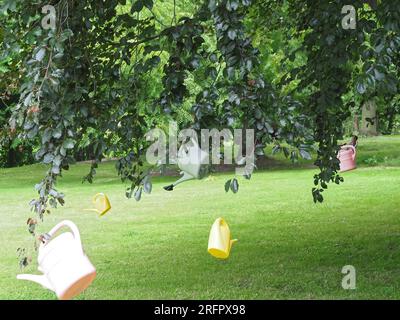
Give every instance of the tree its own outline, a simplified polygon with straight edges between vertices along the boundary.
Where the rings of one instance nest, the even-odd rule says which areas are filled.
[[[151,128],[172,119],[180,119],[180,125],[195,128],[251,128],[255,130],[256,154],[261,155],[267,144],[275,144],[274,151],[281,150],[294,160],[299,156],[310,158],[309,150],[312,143],[318,143],[317,167],[321,170],[314,178],[313,198],[315,202],[323,202],[323,193],[329,182],[342,183],[337,154],[343,134],[343,122],[351,115],[350,106],[342,97],[353,91],[367,99],[374,95],[395,95],[398,89],[396,61],[400,45],[398,16],[399,2],[394,0],[374,3],[375,10],[360,0],[353,2],[358,14],[357,29],[342,29],[342,9],[347,1],[335,0],[320,2],[305,0],[254,1],[246,0],[205,0],[194,3],[184,15],[175,1],[134,0],[86,1],[60,0],[51,2],[55,9],[54,28],[43,28],[41,10],[49,1],[34,2],[3,0],[1,5],[3,32],[3,51],[10,56],[18,54],[14,68],[23,72],[19,87],[20,101],[12,110],[10,120],[11,130],[19,130],[21,139],[38,140],[40,145],[35,159],[49,165],[46,177],[36,187],[40,198],[30,204],[41,219],[51,208],[64,203],[64,195],[55,188],[56,180],[75,161],[74,155],[87,146],[81,141],[90,141],[93,147],[93,163],[86,180],[92,182],[99,161],[109,154],[121,154],[116,166],[121,179],[130,184],[125,194],[132,198],[149,180],[149,171],[143,169],[142,156],[147,146],[144,134]],[[264,30],[281,37],[280,47],[273,52],[266,50],[262,52],[255,47],[258,25],[261,18]],[[279,54],[283,69],[277,68],[281,81],[274,81],[260,62],[272,59],[272,54]],[[257,7],[266,8],[265,15],[257,15]],[[162,9],[164,4],[170,6],[170,17]],[[282,147],[281,142],[287,142],[292,149]]]
[[[11,167],[25,164],[29,164],[33,162],[33,158],[32,154],[33,144],[18,138],[16,132],[12,130],[8,124],[8,120],[12,113],[12,108],[19,102],[18,87],[19,72],[18,72],[16,55],[12,56],[6,55],[4,51],[0,49],[0,73],[1,77],[0,88],[0,167]],[[3,30],[4,27],[2,22],[0,25],[0,40],[3,41]]]
[[[295,35],[302,43],[300,50],[306,54],[307,61],[304,65],[289,71],[291,75],[290,80],[300,80],[299,86],[295,90],[307,93],[302,112],[312,119],[315,140],[318,144],[318,158],[314,164],[320,168],[320,173],[315,176],[314,201],[323,201],[322,192],[328,187],[327,182],[341,183],[344,179],[338,174],[339,162],[336,155],[339,148],[338,141],[343,138],[343,123],[351,114],[352,105],[358,100],[368,101],[374,97],[393,96],[398,92],[398,74],[397,63],[399,48],[399,25],[396,12],[400,10],[399,3],[395,1],[353,1],[358,16],[356,29],[344,30],[341,23],[341,9],[347,5],[346,1],[325,1],[317,5],[312,1],[260,1],[256,4],[271,10],[262,11],[271,14],[265,21],[277,21],[271,17],[277,12],[277,6],[283,8],[285,3],[290,6],[287,20],[284,11],[278,9],[282,23],[263,24],[266,29],[275,28],[287,29],[293,25],[297,31]],[[352,97],[350,103],[345,103],[344,98],[347,94]],[[295,55],[288,55],[288,59],[293,61]],[[391,108],[393,114],[395,109]]]

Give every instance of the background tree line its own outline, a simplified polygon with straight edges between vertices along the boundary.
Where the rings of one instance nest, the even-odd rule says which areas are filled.
[[[2,101],[0,119],[2,123],[2,159],[16,152],[12,163],[2,160],[2,165],[15,165],[37,161],[49,165],[49,172],[37,187],[40,198],[31,204],[41,217],[50,205],[63,204],[63,195],[55,189],[55,180],[77,160],[90,159],[93,163],[86,180],[92,181],[99,161],[104,157],[118,156],[117,171],[123,181],[129,182],[128,197],[140,189],[149,172],[143,169],[142,156],[147,144],[143,134],[155,126],[163,127],[172,119],[178,121],[180,127],[205,128],[252,128],[256,130],[257,156],[263,156],[266,145],[274,145],[273,152],[281,152],[294,161],[299,157],[309,158],[314,144],[318,150],[315,165],[321,170],[314,178],[313,196],[315,201],[323,201],[322,194],[329,182],[340,183],[344,180],[338,173],[339,165],[336,155],[341,139],[347,134],[362,132],[363,123],[368,123],[367,133],[378,124],[381,132],[387,134],[398,130],[399,19],[400,7],[399,1],[352,1],[357,13],[357,29],[343,31],[341,10],[348,2],[339,0],[318,2],[303,0],[257,0],[161,1],[145,0],[75,1],[71,0],[39,1],[2,0],[0,8],[1,45],[0,64]],[[54,5],[57,13],[56,30],[43,30],[41,8],[48,4]],[[25,155],[36,154],[34,159]]]

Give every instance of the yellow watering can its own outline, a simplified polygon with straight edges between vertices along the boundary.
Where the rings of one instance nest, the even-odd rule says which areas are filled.
[[[99,213],[101,217],[102,216],[104,215],[111,209],[111,205],[109,199],[106,195],[102,193],[97,193],[93,198],[94,209],[85,209],[85,211],[93,211]]]
[[[217,218],[212,227],[210,233],[208,247],[208,252],[213,256],[220,259],[228,259],[233,243],[237,242],[237,239],[231,240],[231,235],[229,227],[225,220],[222,218]]]

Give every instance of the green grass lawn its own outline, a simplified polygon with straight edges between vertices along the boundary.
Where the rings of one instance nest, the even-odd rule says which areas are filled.
[[[89,166],[80,164],[73,167],[59,183],[59,189],[66,193],[66,205],[52,213],[39,228],[39,232],[46,232],[63,218],[73,220],[80,229],[85,250],[98,271],[97,279],[78,299],[281,299],[400,299],[400,172],[399,157],[400,137],[380,137],[360,142],[360,168],[344,174],[345,182],[342,186],[331,186],[325,195],[326,200],[321,206],[312,202],[311,189],[315,170],[296,168],[289,170],[281,168],[255,173],[251,181],[240,179],[240,190],[238,194],[224,193],[224,183],[232,174],[217,174],[206,180],[186,182],[171,192],[164,191],[161,187],[175,179],[171,177],[154,178],[153,194],[143,197],[141,202],[125,199],[124,186],[115,175],[113,163],[102,164],[94,185],[80,183]],[[32,240],[26,229],[25,222],[30,215],[28,202],[35,197],[34,184],[41,180],[45,167],[36,165],[21,168],[0,170],[0,202],[2,211],[0,226],[0,299],[55,299],[55,295],[36,284],[14,279],[20,272],[16,250],[20,246],[32,248]],[[212,258],[207,252],[209,231],[214,220],[222,215],[230,225],[233,237],[240,239],[234,246],[229,260],[221,261]],[[108,194],[114,207],[103,219],[82,210],[90,206],[92,196],[99,191]],[[341,270],[344,265],[353,265],[357,271],[357,290],[346,291],[341,288],[342,277]],[[373,157],[387,159],[374,167],[362,161]],[[36,273],[37,263],[33,262],[23,273]]]

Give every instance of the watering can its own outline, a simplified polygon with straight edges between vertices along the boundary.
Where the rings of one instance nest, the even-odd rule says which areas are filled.
[[[79,231],[76,225],[72,221],[65,220],[56,225],[46,236],[49,240],[41,244],[39,248],[38,261],[38,270],[44,274],[40,275],[23,274],[17,275],[17,279],[33,281],[54,292],[60,300],[68,300],[78,295],[88,287],[96,277],[96,270],[85,254],[82,247]],[[52,238],[58,230],[65,226],[70,228],[72,232],[65,232],[53,239]]]
[[[339,152],[338,157],[340,161],[340,172],[343,172],[351,170],[356,169],[356,149],[354,146],[350,145],[344,145],[346,146],[342,146],[340,151]]]
[[[191,138],[191,142],[186,143],[181,146],[178,152],[177,162],[178,166],[182,171],[183,176],[177,181],[175,183],[163,188],[168,191],[173,191],[174,187],[183,182],[189,180],[194,179],[198,179],[200,176],[200,171],[202,164],[205,164],[208,154],[200,148],[197,141]]]
[[[111,209],[111,205],[109,199],[106,195],[102,193],[97,193],[93,198],[93,203],[95,207],[95,209],[83,209],[86,211],[93,211],[99,213],[101,217],[102,216],[104,215]]]
[[[208,252],[213,256],[220,259],[226,259],[229,257],[230,253],[233,243],[237,242],[237,239],[231,240],[231,235],[229,227],[225,220],[222,218],[217,218],[212,227],[210,233],[208,247]]]

